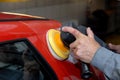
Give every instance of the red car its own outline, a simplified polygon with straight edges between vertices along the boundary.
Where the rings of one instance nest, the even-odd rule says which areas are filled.
[[[46,35],[48,30],[51,29],[57,29],[61,27],[61,23],[55,20],[43,18],[44,17],[38,17],[34,16],[17,14],[9,13],[0,13],[0,80],[105,80],[104,74],[98,70],[94,67],[90,65],[89,66],[89,67],[92,72],[92,76],[88,79],[84,79],[80,76],[82,75],[81,64],[79,63],[74,64],[71,62],[67,60],[61,61],[54,58],[54,57],[49,50],[46,40]]]

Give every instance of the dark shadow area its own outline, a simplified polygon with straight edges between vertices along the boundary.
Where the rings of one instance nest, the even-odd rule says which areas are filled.
[[[107,30],[108,26],[108,20],[109,18],[107,14],[104,10],[100,9],[98,10],[93,11],[89,17],[88,16],[87,22],[87,26],[91,27],[91,28],[93,31],[99,38],[104,39],[104,38],[106,35]],[[103,37],[103,35],[104,35],[104,36]]]

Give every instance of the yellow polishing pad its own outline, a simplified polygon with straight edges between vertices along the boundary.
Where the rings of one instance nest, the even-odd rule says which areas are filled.
[[[47,34],[48,43],[50,46],[49,47],[51,48],[50,52],[52,49],[52,54],[55,54],[53,55],[59,57],[59,61],[60,59],[63,60],[64,60],[68,58],[69,54],[69,49],[66,47],[64,45],[60,37],[60,31],[54,29],[50,29]]]

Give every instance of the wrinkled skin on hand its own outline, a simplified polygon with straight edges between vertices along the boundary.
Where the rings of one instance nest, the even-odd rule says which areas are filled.
[[[108,45],[110,49],[111,49],[117,52],[118,53],[120,53],[120,45],[117,45],[110,43]]]
[[[73,43],[70,44],[70,48],[73,52],[76,58],[84,62],[89,63],[91,62],[96,52],[100,47],[100,44],[94,39],[94,35],[91,29],[89,28],[87,28],[87,35],[82,34],[81,32],[71,27],[68,27],[66,26],[62,28],[62,31],[71,33],[76,39]]]

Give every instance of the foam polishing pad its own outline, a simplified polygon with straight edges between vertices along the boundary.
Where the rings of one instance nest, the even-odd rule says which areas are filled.
[[[55,58],[59,60],[64,60],[68,58],[69,54],[69,50],[63,43],[60,36],[60,31],[59,30],[51,29],[49,31],[48,29],[47,36],[46,37],[48,46],[51,53],[54,57]]]

